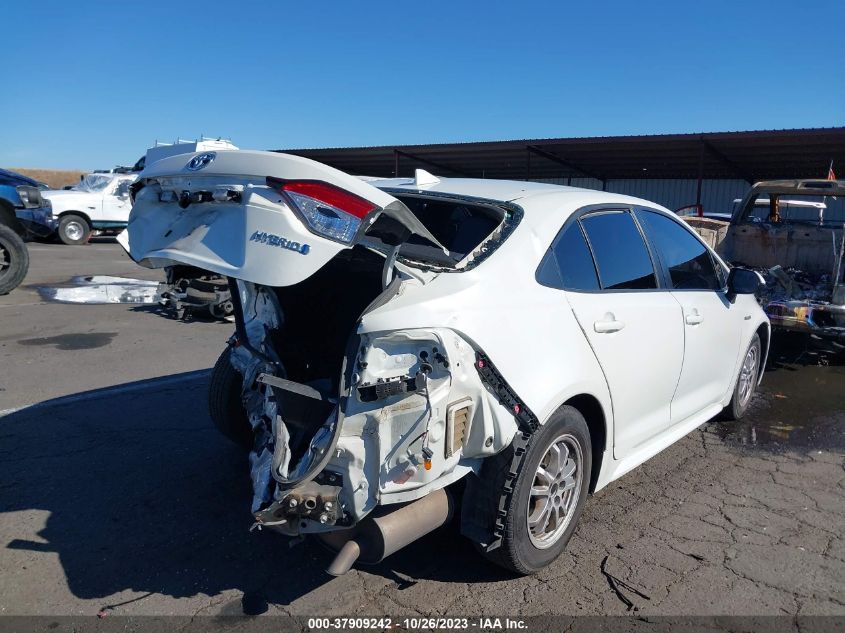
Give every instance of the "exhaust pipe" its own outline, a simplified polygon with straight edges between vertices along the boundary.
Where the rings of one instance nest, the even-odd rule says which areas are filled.
[[[430,493],[424,497],[380,516],[366,518],[353,529],[318,535],[328,546],[339,551],[327,569],[327,573],[334,576],[344,575],[358,560],[366,564],[376,564],[386,557],[448,522],[454,513],[454,501],[451,494],[445,488]]]

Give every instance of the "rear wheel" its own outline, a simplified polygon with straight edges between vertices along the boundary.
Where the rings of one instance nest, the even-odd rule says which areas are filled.
[[[85,244],[89,239],[91,234],[91,230],[90,226],[85,218],[79,215],[73,214],[67,214],[61,218],[57,232],[60,239],[65,245],[78,245]]]
[[[245,448],[252,447],[252,429],[241,401],[242,383],[242,377],[232,366],[230,360],[231,349],[227,348],[217,360],[211,374],[209,389],[209,412],[216,429],[233,442]]]
[[[755,333],[743,359],[741,367],[730,403],[722,412],[720,417],[725,420],[738,420],[742,418],[748,409],[757,386],[762,358],[762,353],[759,335]]]
[[[558,411],[532,436],[506,510],[502,546],[484,555],[494,563],[521,574],[533,574],[553,562],[564,549],[572,534],[583,509],[589,487],[591,467],[591,443],[588,428],[582,414],[573,407],[565,406]],[[491,497],[499,498],[504,482],[500,475],[487,480],[484,484],[496,487]]]
[[[27,273],[29,265],[29,256],[27,248],[21,237],[11,228],[0,223],[0,295],[5,295],[20,285]]]

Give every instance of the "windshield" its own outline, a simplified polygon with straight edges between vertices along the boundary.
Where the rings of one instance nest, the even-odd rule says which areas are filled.
[[[113,179],[107,175],[95,174],[89,174],[82,177],[80,183],[73,188],[76,190],[92,192],[102,192],[111,183]]]

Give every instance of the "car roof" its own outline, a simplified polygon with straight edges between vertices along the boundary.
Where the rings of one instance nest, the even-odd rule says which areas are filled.
[[[635,197],[598,190],[550,183],[488,179],[458,178],[439,178],[437,183],[418,186],[413,178],[381,178],[359,177],[375,187],[390,191],[404,190],[410,193],[432,193],[468,197],[501,202],[518,202],[522,205],[530,199],[537,200],[551,196],[562,196],[566,201],[589,198],[593,200],[584,204],[602,203],[641,204],[667,211],[664,207],[653,202]]]
[[[562,193],[574,191],[587,192],[595,192],[592,190],[547,183],[490,179],[458,178],[440,178],[438,183],[418,186],[414,178],[370,179],[365,178],[372,185],[381,189],[401,189],[410,192],[449,194],[500,201],[511,201],[542,193]]]
[[[530,226],[538,235],[555,235],[565,220],[576,210],[590,205],[615,204],[645,206],[651,209],[656,209],[672,217],[677,217],[670,210],[653,202],[630,196],[591,189],[546,183],[489,179],[451,178],[440,178],[437,183],[418,186],[413,178],[384,179],[364,178],[371,185],[395,195],[401,191],[424,194],[429,193],[467,197],[500,202],[514,202],[524,210],[523,224]]]

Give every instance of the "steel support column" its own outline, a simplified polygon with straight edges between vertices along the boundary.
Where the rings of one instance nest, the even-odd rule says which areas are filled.
[[[706,145],[703,139],[701,139],[701,143],[699,155],[697,182],[696,205],[701,205],[703,176],[704,160],[705,149],[706,151]]]

